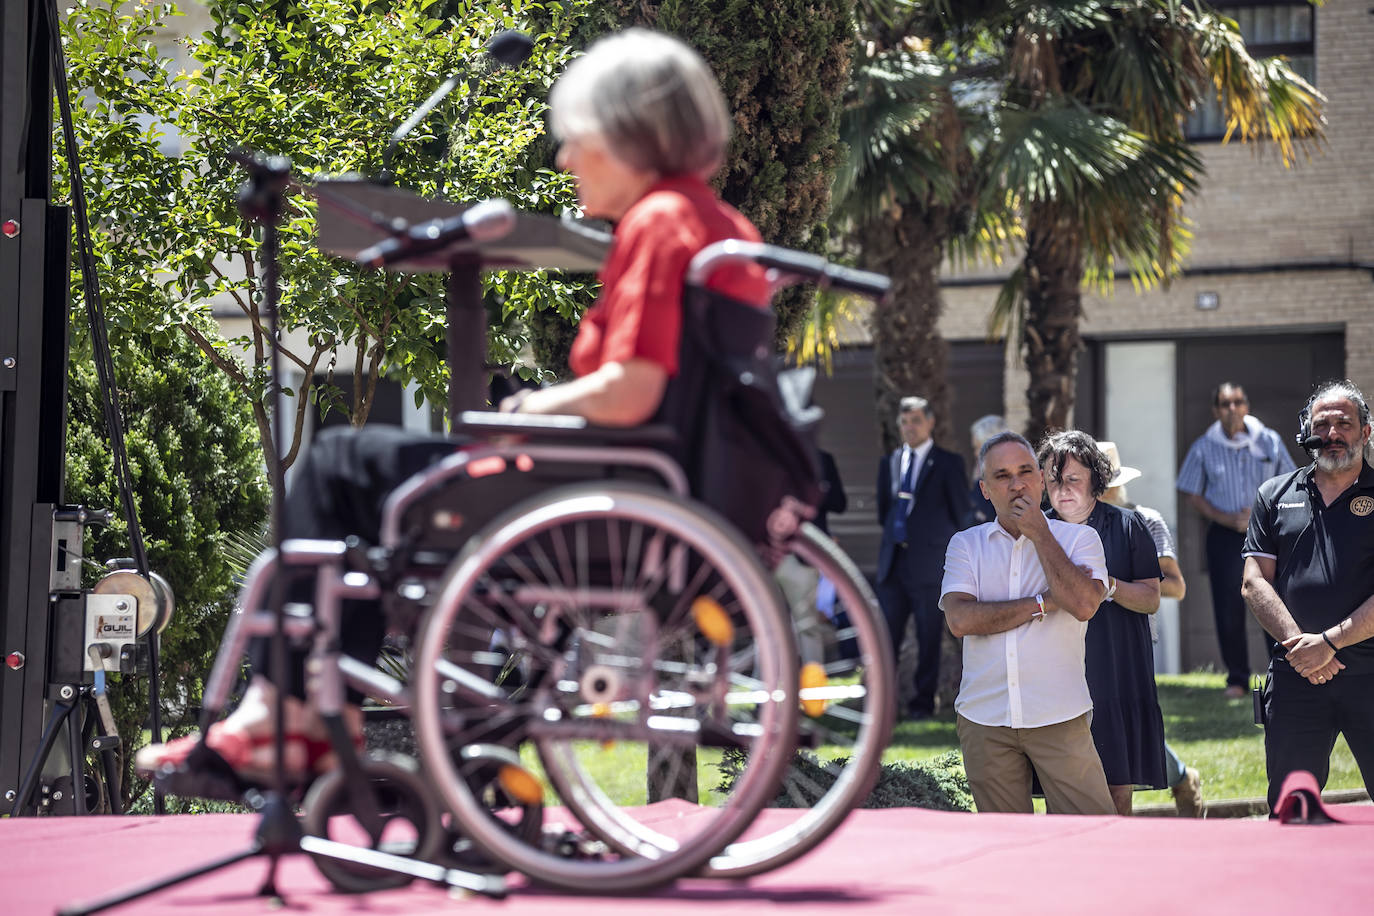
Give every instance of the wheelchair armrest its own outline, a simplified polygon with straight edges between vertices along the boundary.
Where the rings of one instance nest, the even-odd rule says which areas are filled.
[[[660,424],[626,427],[598,426],[579,416],[499,413],[490,411],[463,411],[453,432],[479,438],[506,436],[545,442],[552,441],[657,448],[665,448],[677,443],[677,433],[671,426]]]

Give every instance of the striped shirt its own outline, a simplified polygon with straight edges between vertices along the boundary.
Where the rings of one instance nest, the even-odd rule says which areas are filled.
[[[1266,457],[1256,457],[1248,447],[1232,448],[1205,434],[1192,444],[1179,471],[1176,486],[1180,492],[1200,495],[1220,512],[1233,513],[1252,508],[1259,485],[1266,480],[1293,470],[1295,466],[1277,432],[1265,427],[1258,434],[1259,447]]]
[[[1176,559],[1177,555],[1174,539],[1165,519],[1157,510],[1145,506],[1135,505],[1134,509],[1144,521],[1155,544],[1158,557],[1167,557]]]
[[[1133,508],[1143,520],[1155,544],[1158,558],[1166,558],[1177,559],[1175,543],[1171,532],[1164,517],[1156,509],[1138,505]],[[1156,644],[1159,640],[1159,614],[1147,614],[1151,641]]]

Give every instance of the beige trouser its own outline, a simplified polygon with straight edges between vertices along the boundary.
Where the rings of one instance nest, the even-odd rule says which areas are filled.
[[[1047,811],[1057,814],[1116,814],[1116,810],[1090,732],[1088,712],[1076,718],[1048,726],[1021,729],[978,724],[958,715],[957,728],[965,768],[978,812],[1032,813],[1032,765],[1045,794]]]
[[[790,610],[800,658],[803,663],[812,662],[825,663],[824,635],[827,628],[817,607],[817,588],[819,580],[819,571],[799,561],[795,556],[788,554],[782,560],[774,574]]]

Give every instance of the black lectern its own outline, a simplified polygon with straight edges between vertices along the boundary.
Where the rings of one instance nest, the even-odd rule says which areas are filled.
[[[390,269],[412,272],[450,272],[447,290],[447,360],[451,376],[449,392],[448,417],[453,424],[463,410],[480,410],[486,408],[486,327],[480,279],[482,270],[530,270],[545,269],[592,272],[600,267],[610,243],[609,234],[548,216],[519,212],[513,230],[501,240],[482,242],[465,239],[435,252],[403,258],[390,265]],[[471,205],[420,197],[410,192],[357,177],[320,178],[308,188],[322,206],[345,218],[319,220],[317,246],[332,254],[355,261],[359,252],[424,221],[454,217]]]

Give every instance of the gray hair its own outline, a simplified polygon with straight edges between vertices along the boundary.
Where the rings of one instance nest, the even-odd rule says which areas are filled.
[[[1351,402],[1357,409],[1359,426],[1362,428],[1370,424],[1371,411],[1367,401],[1362,391],[1349,379],[1332,380],[1319,384],[1300,413],[1299,422],[1304,436],[1311,433],[1311,413],[1318,401],[1333,399],[1342,399]],[[1374,452],[1374,440],[1365,445],[1364,454],[1367,456]],[[1316,453],[1309,450],[1309,454]]]
[[[917,396],[909,396],[901,398],[899,402],[899,415],[920,410],[927,417],[933,417],[928,399]]]
[[[1033,462],[1037,461],[1035,450],[1030,441],[1020,434],[1011,430],[1006,430],[996,434],[984,441],[978,451],[977,476],[982,480],[985,469],[985,456],[994,448],[1002,444],[1011,443],[1017,443],[1024,447],[1030,455]]]
[[[981,417],[972,423],[970,427],[970,434],[975,449],[981,449],[982,444],[995,435],[1009,429],[1005,420],[1001,415],[989,414]]]
[[[559,140],[593,135],[603,140],[612,154],[631,167],[664,175],[691,174],[707,177],[721,166],[730,137],[731,122],[722,93],[707,64],[695,51],[673,36],[634,27],[598,40],[570,65],[550,92],[551,128]]]

